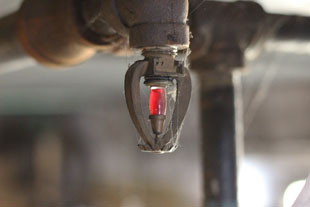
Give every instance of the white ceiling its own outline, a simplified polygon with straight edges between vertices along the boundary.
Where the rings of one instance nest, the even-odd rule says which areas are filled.
[[[308,0],[255,0],[258,2],[262,5],[267,12],[276,13],[288,14],[292,14],[301,15],[310,16],[310,1]]]
[[[22,0],[0,0],[0,16],[3,16],[8,14],[18,9],[20,4],[21,4]]]

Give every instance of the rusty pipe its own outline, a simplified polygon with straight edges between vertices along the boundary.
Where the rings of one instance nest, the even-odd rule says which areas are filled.
[[[5,63],[11,63],[17,60],[29,60],[28,55],[38,62],[49,67],[64,67],[78,64],[92,57],[98,50],[115,53],[120,53],[125,50],[127,51],[127,37],[122,36],[115,32],[110,32],[114,30],[106,23],[103,28],[103,23],[97,25],[95,32],[93,29],[93,24],[86,17],[85,10],[89,9],[82,4],[83,1],[73,0],[24,0],[24,1],[19,11],[0,20],[0,61],[1,65]]]
[[[19,11],[19,16],[17,24],[17,30],[18,38],[26,52],[29,54],[39,62],[48,66],[63,66],[74,65],[86,60],[95,54],[95,49],[88,46],[79,35],[74,17],[74,9],[68,0],[64,1],[58,0],[54,1],[44,0],[25,0],[22,5],[21,9]]]
[[[14,23],[16,30],[17,41],[27,53],[38,62],[50,67],[61,67],[74,65],[82,62],[90,58],[97,50],[101,50],[114,53],[122,53],[122,51],[128,51],[128,37],[130,37],[130,46],[134,48],[163,47],[172,46],[181,49],[186,49],[189,45],[189,28],[187,24],[188,4],[187,0],[178,1],[172,0],[167,1],[165,0],[155,1],[149,0],[143,1],[143,5],[140,0],[133,0],[129,2],[125,0],[106,1],[98,0],[81,1],[77,0],[24,0]]]
[[[91,25],[93,31],[98,31],[103,26],[99,26],[100,22],[108,23],[115,31],[122,36],[128,36],[129,40],[130,46],[134,48],[159,47],[175,46],[180,49],[186,49],[189,45],[189,28],[187,24],[189,5],[189,0],[156,0],[158,1],[150,0],[129,0],[89,0],[82,3],[83,11],[85,18]]]
[[[0,20],[0,39],[1,45],[0,62],[8,62],[22,58],[27,59],[24,51],[39,62],[49,66],[56,66],[61,67],[77,64],[89,58],[98,50],[102,50],[114,53],[121,53],[128,50],[128,36],[130,36],[130,46],[139,48],[151,45],[155,46],[176,45],[181,49],[187,47],[189,43],[189,30],[186,24],[188,10],[190,5],[189,15],[190,21],[194,23],[191,28],[195,37],[192,42],[192,58],[204,52],[206,48],[213,49],[214,43],[220,41],[225,43],[224,47],[231,49],[233,54],[242,53],[250,45],[262,39],[270,38],[274,34],[275,39],[309,39],[309,17],[303,17],[267,14],[257,3],[249,2],[240,2],[230,3],[206,1],[202,5],[199,1],[191,0],[189,6],[187,1],[142,1],[134,0],[130,1],[120,0],[91,0],[87,1],[71,0],[41,0],[25,0],[18,14],[11,15]],[[200,38],[207,39],[202,48]],[[224,23],[227,19],[231,21],[229,26]],[[232,18],[228,16],[239,13]],[[222,29],[221,25],[226,25]],[[221,33],[224,28],[225,32]],[[222,48],[214,48],[218,50]],[[226,15],[219,15],[225,13]]]
[[[310,40],[310,17],[294,16],[267,14],[264,10],[258,3],[246,1],[226,2],[210,1],[206,1],[202,4],[198,1],[192,0],[190,20],[191,31],[194,37],[191,41],[191,56],[190,54],[191,66],[196,70],[213,70],[217,69],[222,70],[244,66],[244,55],[247,49],[264,44],[268,40]]]
[[[11,59],[20,58],[27,56],[27,55],[20,44],[19,45],[18,38],[16,32],[16,24],[18,17],[18,13],[14,13],[12,14],[4,17],[0,19],[0,29],[1,27],[0,34],[0,62],[6,61],[10,61]]]
[[[176,46],[179,49],[186,49],[189,45],[189,26],[187,25],[188,11],[189,4],[188,0],[143,0],[145,1],[137,0],[116,0],[116,4],[121,18],[123,22],[129,29],[130,46],[135,48],[156,47]]]
[[[17,38],[16,28],[18,16],[17,12],[12,14],[4,17],[0,19],[0,74],[2,74],[17,70],[31,66],[33,66],[35,63],[24,50]]]

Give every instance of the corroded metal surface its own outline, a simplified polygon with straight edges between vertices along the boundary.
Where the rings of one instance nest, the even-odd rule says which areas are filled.
[[[247,48],[267,37],[274,29],[274,22],[270,22],[266,19],[267,15],[259,4],[252,2],[243,2],[227,3],[223,2],[207,1],[191,15],[191,29],[194,37],[191,42],[191,47],[192,53],[190,57],[192,67],[196,70],[212,70],[216,69],[219,70],[231,68],[242,67],[244,64],[244,53]],[[268,25],[268,29],[264,28]]]
[[[272,39],[291,40],[310,40],[309,21],[309,17],[303,17],[284,15],[267,14],[258,3],[246,1],[229,2],[207,1],[203,2],[194,0],[191,2],[190,21],[191,31],[194,37],[191,41],[191,48],[192,52],[190,57],[192,68],[196,70],[223,70],[244,67],[244,54],[248,48],[256,46],[262,46],[266,40]]]
[[[188,0],[146,0],[142,1],[138,0],[132,0],[128,1],[124,0],[115,0],[120,17],[124,24],[129,28],[130,46],[135,48],[152,47],[156,46],[160,47],[173,45],[181,49],[187,48],[189,45],[189,29],[187,24],[188,8]]]
[[[18,19],[18,15],[17,13],[13,13],[13,14],[7,16],[0,19],[0,73],[2,74],[16,69],[23,68],[27,67],[27,63],[29,66],[33,65],[33,61],[25,51],[18,41],[18,38],[16,32],[16,24]],[[18,60],[22,60],[19,63]]]
[[[84,44],[81,37],[80,37],[74,22],[73,15],[73,9],[70,4],[70,0],[63,1],[61,0],[52,1],[46,0],[42,1],[34,0],[25,0],[19,12],[18,32],[19,40],[27,52],[39,62],[49,66],[64,66],[77,64],[86,60],[95,54],[95,50]]]
[[[54,1],[46,0],[42,1],[34,0],[25,0],[19,12],[17,26],[18,40],[27,53],[41,63],[48,66],[57,67],[61,67],[79,64],[94,55],[97,50],[101,50],[118,54],[125,50],[128,51],[128,43],[127,38],[119,35],[110,28],[108,24],[102,24],[98,23],[90,24],[91,18],[86,14],[83,2],[76,0],[67,0],[63,1],[59,0]]]
[[[178,50],[186,50],[189,46],[189,26],[187,25],[188,9],[188,0],[157,0],[159,1],[147,0],[142,1],[138,0],[125,1],[123,0],[116,0],[115,5],[119,19],[129,29],[129,37],[130,47],[144,49],[142,54],[146,58],[142,61],[138,61],[132,65],[126,73],[125,82],[125,90],[126,100],[129,112],[137,130],[142,138],[143,143],[138,145],[142,151],[148,151],[160,153],[172,152],[178,147],[178,140],[183,121],[189,105],[191,94],[191,81],[189,73],[185,67],[185,61],[186,57],[180,61],[175,60]],[[150,133],[149,129],[143,114],[140,96],[140,80],[143,76],[148,84],[161,84],[175,80],[176,82],[176,99],[172,117],[166,128],[162,130],[166,117],[161,116],[149,116],[154,134]]]
[[[151,0],[146,0],[142,1],[138,0],[91,0],[83,4],[83,12],[93,31],[98,32],[101,28],[107,24],[113,28],[118,34],[125,37],[129,37],[129,42],[131,47],[135,48],[154,47],[175,46],[181,49],[188,48],[190,32],[187,24],[188,10],[188,0],[159,0],[155,1]]]
[[[204,64],[202,70],[218,68],[243,67],[243,54],[247,48],[272,37],[283,40],[293,39],[304,40],[309,40],[309,17],[290,16],[267,14],[258,3],[250,2],[225,2],[190,0],[190,6],[187,0],[178,1],[174,0],[147,1],[131,0],[94,0],[84,1],[74,0],[56,1],[46,0],[42,1],[36,0],[25,0],[19,14],[18,33],[20,41],[27,52],[37,60],[47,65],[59,66],[74,65],[89,58],[98,50],[102,50],[116,54],[128,54],[129,43],[128,39],[130,35],[130,46],[137,48],[153,46],[175,46],[181,49],[186,49],[189,44],[189,29],[187,25],[187,17],[190,21],[193,37],[191,47],[192,51],[191,60],[195,69]],[[21,52],[18,40],[15,42],[9,41],[1,46],[12,44],[11,51],[17,44],[16,54]],[[13,59],[19,57],[12,54],[2,55],[1,59]],[[9,34],[5,31],[7,23],[1,23],[0,28],[3,34]],[[16,27],[16,23],[5,18],[4,20],[12,23],[11,28]],[[220,60],[226,59],[225,64]]]

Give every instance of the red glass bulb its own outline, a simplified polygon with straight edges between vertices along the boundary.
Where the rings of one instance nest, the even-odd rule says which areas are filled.
[[[161,87],[151,87],[151,89],[149,99],[149,105],[150,115],[165,115],[166,113],[166,92],[165,88]]]

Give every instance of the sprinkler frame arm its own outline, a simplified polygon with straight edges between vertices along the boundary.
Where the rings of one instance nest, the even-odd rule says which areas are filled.
[[[149,151],[153,152],[162,153],[172,152],[176,150],[178,142],[180,131],[190,102],[191,94],[191,82],[190,75],[187,69],[183,64],[180,65],[178,61],[175,66],[176,72],[168,77],[173,77],[177,83],[177,89],[176,102],[172,117],[168,125],[168,128],[163,136],[156,142],[150,133],[148,128],[149,128],[145,120],[142,109],[140,93],[140,79],[145,76],[150,74],[150,67],[156,74],[163,73],[156,70],[156,67],[151,67],[153,62],[146,60],[138,61],[131,66],[127,72],[125,78],[125,91],[126,101],[131,118],[144,143],[137,146],[143,151]],[[161,75],[165,76],[164,74]]]

